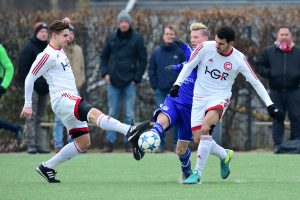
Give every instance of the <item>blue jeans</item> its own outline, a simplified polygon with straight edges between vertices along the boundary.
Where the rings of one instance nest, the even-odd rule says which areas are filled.
[[[56,115],[55,116],[54,120],[53,133],[53,144],[55,149],[62,148],[64,145],[63,137],[64,129],[64,125],[60,118]],[[72,140],[70,136],[68,136],[68,142],[71,142]]]
[[[123,101],[124,119],[124,123],[129,125],[134,118],[134,114],[136,101],[136,85],[134,84],[130,84],[127,86],[122,88],[114,87],[113,85],[109,84],[107,89],[108,91],[108,101],[109,115],[114,118],[117,119],[119,118],[120,110],[120,103],[122,99]],[[107,131],[106,135],[106,139],[108,143],[113,143],[117,140],[116,132],[112,131]],[[124,137],[124,142],[127,142],[126,137]]]
[[[157,89],[155,90],[156,106],[158,108],[160,108],[160,105],[164,103],[165,99],[167,96],[169,92],[170,91],[162,91]],[[173,129],[173,145],[172,143],[173,148],[175,148],[177,144],[178,136],[178,131],[176,125]],[[165,145],[165,132],[164,132],[160,135],[161,141],[160,149],[164,149]]]

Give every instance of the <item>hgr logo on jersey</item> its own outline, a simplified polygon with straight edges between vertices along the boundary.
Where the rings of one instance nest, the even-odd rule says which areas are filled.
[[[224,64],[224,68],[227,72],[228,71],[232,69],[232,64],[229,62],[225,62]]]
[[[61,62],[61,64],[63,68],[64,72],[66,67],[70,67],[69,61],[66,57],[65,62],[65,64]]]
[[[218,69],[214,69],[210,71],[208,70],[208,66],[206,66],[205,74],[210,74],[210,76],[214,79],[226,80],[226,77],[230,76],[229,75],[228,73],[219,71]]]

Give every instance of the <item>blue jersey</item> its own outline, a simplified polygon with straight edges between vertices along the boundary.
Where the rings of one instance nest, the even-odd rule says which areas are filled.
[[[182,84],[179,91],[179,97],[173,98],[168,95],[165,100],[164,103],[160,105],[160,108],[155,111],[153,118],[156,123],[157,119],[160,112],[162,112],[167,115],[170,121],[170,126],[166,130],[173,127],[177,124],[178,132],[178,139],[185,141],[192,141],[192,133],[190,125],[191,125],[191,111],[193,99],[193,93],[196,77],[197,79],[197,68],[192,71],[192,72],[185,80]],[[185,49],[181,49],[184,51],[187,60],[189,60],[191,51],[187,44]],[[172,71],[180,71],[184,65],[184,63],[172,66]]]
[[[185,79],[180,88],[178,95],[180,97],[172,98],[175,102],[188,106],[192,107],[193,97],[193,93],[195,82],[195,81],[197,78],[197,67],[196,67],[189,76]]]

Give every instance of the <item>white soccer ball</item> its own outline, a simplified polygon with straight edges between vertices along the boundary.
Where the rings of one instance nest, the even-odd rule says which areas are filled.
[[[156,133],[152,131],[147,131],[140,135],[138,142],[139,147],[145,152],[149,153],[153,153],[158,151],[161,142],[160,137],[157,133]]]

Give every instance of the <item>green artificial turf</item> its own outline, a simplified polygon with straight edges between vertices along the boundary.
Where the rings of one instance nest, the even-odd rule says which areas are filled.
[[[275,155],[271,153],[264,153],[251,152],[247,153],[235,153],[231,163],[231,174],[225,181],[220,178],[219,160],[211,155],[203,174],[201,184],[193,185],[184,185],[179,183],[180,167],[176,153],[148,154],[140,161],[135,161],[131,154],[125,153],[102,154],[98,153],[90,153],[82,154],[60,165],[56,169],[58,173],[57,178],[63,182],[59,184],[49,184],[35,171],[35,167],[52,156],[54,154],[40,155],[30,155],[23,153],[0,154],[0,199],[5,200],[14,199],[27,199],[34,200],[59,199],[116,200],[177,200],[194,199],[217,200],[251,200],[255,199],[270,200],[295,200],[300,198],[300,155]],[[193,168],[195,163],[195,152],[193,152],[192,163]]]

